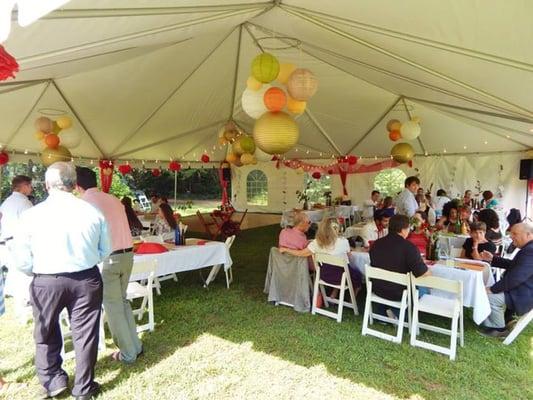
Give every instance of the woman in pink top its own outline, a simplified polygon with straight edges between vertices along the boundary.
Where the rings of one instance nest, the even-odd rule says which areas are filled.
[[[308,240],[305,233],[308,231],[310,225],[310,221],[308,216],[304,213],[299,212],[295,214],[292,228],[286,228],[281,231],[279,237],[279,247],[287,248],[296,250],[300,250],[306,248],[308,244]]]

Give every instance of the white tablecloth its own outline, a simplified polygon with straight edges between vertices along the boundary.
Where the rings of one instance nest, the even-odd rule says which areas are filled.
[[[365,266],[370,263],[370,257],[368,252],[355,250],[350,252],[349,257],[349,264],[350,268],[359,270],[364,277],[365,275]]]
[[[494,279],[491,273],[486,274],[487,276],[486,282],[484,282],[482,271],[464,270],[439,264],[436,264],[429,267],[432,275],[444,278],[463,282],[463,300],[464,306],[473,308],[473,318],[475,323],[479,324],[485,320],[490,314],[490,306],[485,287],[494,285]],[[449,297],[453,295],[446,292],[439,291],[437,295],[444,297]],[[433,292],[432,294],[437,294]]]
[[[203,245],[195,245],[179,246],[175,249],[164,253],[144,255],[135,255],[133,260],[137,261],[155,259],[158,261],[156,275],[161,276],[181,272],[199,269],[206,267],[223,265],[226,270],[230,268],[232,264],[232,259],[224,243],[211,241]],[[146,277],[132,275],[130,281],[140,280]]]

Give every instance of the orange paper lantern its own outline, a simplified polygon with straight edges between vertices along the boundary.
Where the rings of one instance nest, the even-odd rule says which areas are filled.
[[[44,141],[45,144],[48,148],[55,149],[59,146],[60,140],[59,136],[56,134],[49,134],[45,136]]]
[[[400,131],[398,130],[392,130],[389,134],[389,138],[391,141],[395,141],[399,140],[402,136]]]
[[[266,107],[269,111],[274,111],[272,112],[280,111],[284,108],[287,102],[287,97],[285,93],[282,89],[275,87],[270,87],[265,93],[263,99],[264,99],[264,103]]]

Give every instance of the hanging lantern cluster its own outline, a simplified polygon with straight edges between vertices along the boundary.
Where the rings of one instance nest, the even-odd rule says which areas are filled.
[[[389,120],[386,126],[389,133],[388,134],[390,140],[395,142],[401,139],[408,140],[415,140],[421,134],[420,120],[417,116],[403,123],[396,119]],[[394,160],[400,163],[407,163],[411,161],[415,153],[414,148],[408,143],[397,143],[391,150],[391,155]]]
[[[65,131],[72,127],[72,121],[70,117],[66,116],[61,116],[56,120],[52,120],[47,117],[43,116],[36,119],[35,124],[36,129],[35,138],[43,143],[44,149],[41,154],[41,158],[43,165],[48,166],[57,161],[70,161],[72,157],[70,150],[80,145],[82,139],[79,133],[75,131],[65,133]]]
[[[226,156],[226,162],[238,167],[244,165],[257,164],[257,159],[255,155],[256,151],[256,144],[253,137],[248,135],[239,128],[233,121],[229,121],[219,132],[219,143],[231,145],[231,149]]]
[[[307,102],[316,92],[318,87],[318,80],[309,69],[298,68],[293,64],[279,62],[276,57],[268,53],[264,53],[255,57],[251,66],[251,75],[247,80],[247,88],[243,93],[241,100],[243,111],[256,121],[253,132],[255,143],[262,151],[268,154],[282,154],[292,149],[298,141],[299,135],[299,128],[294,120],[293,116],[302,114],[305,110]],[[245,156],[243,163],[250,160],[249,156]]]

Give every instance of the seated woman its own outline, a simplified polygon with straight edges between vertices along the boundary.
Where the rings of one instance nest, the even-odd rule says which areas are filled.
[[[489,209],[493,209],[498,206],[498,202],[494,197],[493,193],[490,191],[485,191],[482,193],[484,209],[485,208]]]
[[[473,222],[470,227],[470,238],[466,239],[463,245],[463,249],[460,256],[462,258],[466,258],[476,260],[482,260],[481,254],[483,251],[487,251],[493,254],[496,252],[496,246],[492,243],[486,239],[485,235],[486,231],[486,224],[482,222]]]
[[[152,229],[154,235],[161,235],[165,241],[168,240],[174,240],[175,231],[178,227],[178,223],[175,218],[173,214],[173,210],[168,203],[161,203],[158,209],[157,215]]]
[[[437,223],[437,227],[448,232],[456,233],[456,226],[459,219],[458,206],[456,202],[450,201],[443,206],[442,212],[442,216]]]
[[[132,236],[140,236],[143,230],[143,226],[136,214],[132,206],[132,201],[130,197],[124,196],[121,201],[124,206],[129,225]]]
[[[281,247],[279,252],[283,253],[285,252],[295,256],[306,257],[319,253],[323,253],[342,258],[348,265],[348,255],[350,251],[350,247],[347,239],[338,236],[339,226],[336,218],[324,218],[319,225],[316,237],[305,249],[297,250]],[[323,264],[321,270],[321,279],[329,283],[336,284],[340,284],[341,277],[344,271],[339,267]],[[356,295],[362,284],[362,277],[358,270],[349,268],[351,282]],[[335,289],[332,294],[333,297],[339,292]]]
[[[428,223],[426,218],[424,214],[418,211],[414,214],[413,219],[416,221],[414,226],[414,230],[409,233],[407,240],[414,244],[418,249],[422,257],[424,257],[426,253],[429,240],[427,228]]]
[[[479,211],[477,217],[477,221],[485,223],[486,227],[486,239],[495,244],[495,246],[500,246],[503,242],[503,236],[500,227],[499,219],[498,215],[494,210],[490,209],[484,209]]]

